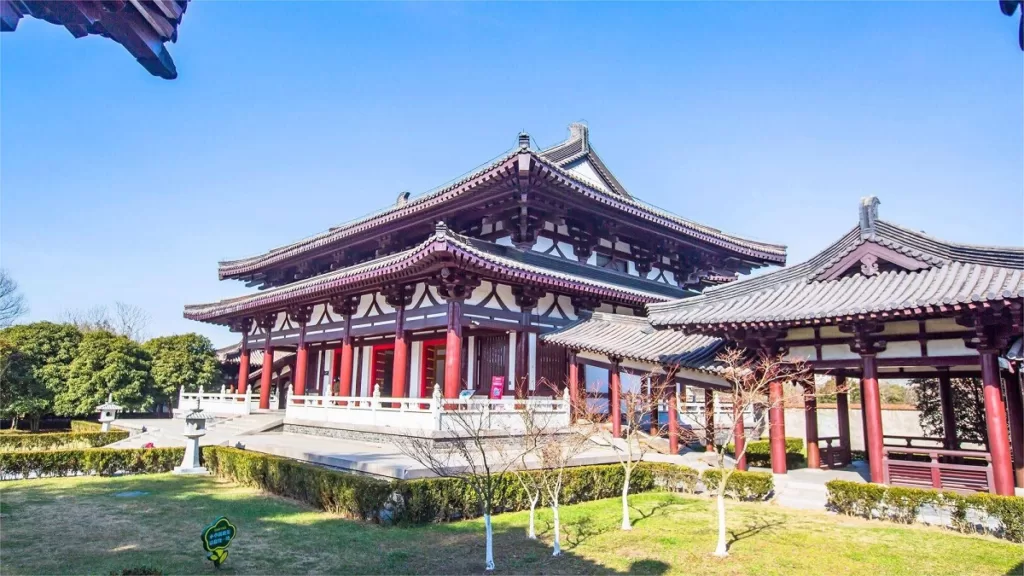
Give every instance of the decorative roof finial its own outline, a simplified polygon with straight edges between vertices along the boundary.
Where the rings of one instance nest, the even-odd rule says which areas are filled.
[[[411,195],[410,191],[402,191],[398,196],[395,203],[395,207],[401,207],[406,205]]]
[[[530,145],[530,135],[525,131],[521,131],[518,136],[518,145],[520,149],[529,149]]]
[[[435,236],[442,237],[448,235],[449,229],[447,225],[443,220],[439,220],[435,226]]]
[[[878,218],[878,206],[880,202],[876,196],[861,197],[860,206],[860,223],[861,237],[864,238],[874,235],[875,229],[875,223]]]
[[[589,147],[589,130],[587,124],[583,122],[575,122],[569,125],[570,136],[570,140],[582,140],[582,151],[588,151]]]

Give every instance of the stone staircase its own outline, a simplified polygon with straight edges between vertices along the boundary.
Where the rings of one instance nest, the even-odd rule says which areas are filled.
[[[821,511],[825,509],[827,498],[827,489],[823,483],[806,482],[789,479],[779,481],[777,476],[776,481],[777,486],[775,500],[778,505],[791,508]]]
[[[241,437],[260,433],[282,425],[284,418],[283,412],[262,412],[243,416],[218,418],[207,424],[207,434],[200,439],[200,445],[232,445]],[[114,423],[115,425],[138,432],[126,439],[110,444],[106,448],[141,448],[150,442],[156,447],[175,447],[184,446],[185,439],[182,433],[184,426],[184,419],[175,418],[156,420],[127,420]]]

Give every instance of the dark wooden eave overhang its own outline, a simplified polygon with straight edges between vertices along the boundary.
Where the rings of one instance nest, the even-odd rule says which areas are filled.
[[[434,235],[426,241],[408,250],[267,291],[208,304],[186,306],[184,316],[190,319],[226,325],[233,318],[281,310],[288,306],[325,301],[335,295],[356,293],[387,282],[399,280],[418,280],[445,266],[452,266],[477,273],[484,277],[537,286],[556,293],[590,295],[600,300],[633,307],[680,297],[689,293],[675,287],[538,253],[459,236],[440,223]]]
[[[21,18],[27,15],[63,26],[76,38],[92,35],[98,35],[112,39],[126,48],[146,70],[155,76],[173,80],[177,75],[174,63],[165,46],[166,41],[175,42],[177,38],[177,28],[187,7],[187,0],[0,0],[0,31],[7,32],[15,31]]]
[[[570,173],[554,162],[527,148],[519,148],[481,169],[449,185],[368,216],[331,229],[325,232],[254,257],[220,262],[218,268],[219,279],[244,278],[295,258],[319,255],[341,247],[346,243],[383,225],[448,206],[459,198],[480,190],[496,188],[495,184],[515,178],[527,178],[553,186],[591,205],[602,205],[617,213],[634,217],[639,224],[656,226],[665,233],[694,244],[717,248],[725,253],[754,267],[786,263],[786,250],[784,246],[748,240],[679,217],[626,195],[600,190],[587,181]]]

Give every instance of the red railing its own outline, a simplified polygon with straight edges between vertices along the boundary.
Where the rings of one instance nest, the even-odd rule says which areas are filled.
[[[992,463],[989,453],[980,451],[887,447],[883,447],[884,484],[928,488],[968,493],[975,492],[994,492]]]
[[[849,465],[851,461],[851,455],[849,446],[843,446],[839,437],[818,437],[819,445],[820,462],[823,467],[833,468],[844,467]],[[820,446],[822,442],[826,445],[824,447]]]

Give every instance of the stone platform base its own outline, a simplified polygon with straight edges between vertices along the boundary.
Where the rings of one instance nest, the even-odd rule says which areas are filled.
[[[422,438],[429,439],[433,445],[440,448],[460,439],[456,434],[446,431],[420,431],[397,429],[389,427],[376,426],[354,425],[286,419],[284,423],[283,432],[380,444],[396,444],[407,438]],[[496,447],[519,442],[522,436],[510,434],[504,431],[488,431],[483,441],[483,445]]]
[[[204,467],[188,467],[178,466],[173,469],[173,474],[182,475],[207,475],[209,474],[208,470]]]

